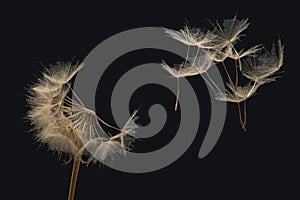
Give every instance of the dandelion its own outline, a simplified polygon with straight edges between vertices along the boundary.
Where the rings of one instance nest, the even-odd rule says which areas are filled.
[[[192,65],[186,64],[174,65],[174,67],[170,67],[165,61],[162,61],[161,65],[163,69],[171,75],[171,77],[177,78],[181,78],[191,76],[197,75],[198,73],[198,71]]]
[[[263,83],[253,82],[255,83],[249,82],[247,85],[243,86],[234,86],[228,83],[226,84],[229,89],[226,90],[226,93],[218,93],[215,98],[220,101],[230,102],[233,103],[237,103],[238,107],[239,117],[240,123],[245,132],[246,130],[247,117],[246,100],[248,99],[255,94],[255,93],[259,87]],[[242,116],[240,103],[243,102],[244,102],[244,111],[243,115],[245,116]]]
[[[213,41],[214,45],[220,47],[224,47],[228,45],[232,45],[231,46],[240,39],[241,35],[242,37],[241,33],[248,28],[249,24],[247,19],[238,20],[236,15],[234,18],[230,19],[225,19],[221,26],[218,22],[214,25],[213,23],[214,28],[213,33],[217,36]]]
[[[164,70],[168,72],[171,76],[172,77],[176,78],[177,82],[177,88],[175,104],[174,110],[176,111],[178,107],[178,102],[180,91],[180,83],[179,79],[184,77],[193,76],[198,74],[198,71],[191,65],[186,65],[186,63],[184,63],[180,65],[175,65],[175,68],[170,67],[166,62],[162,61],[161,65]]]
[[[283,64],[283,56],[284,48],[281,44],[281,40],[278,40],[278,45],[277,50],[278,52],[276,54],[276,49],[274,44],[272,49],[270,52],[266,50],[264,53],[256,58],[246,60],[244,63],[244,66],[242,70],[242,74],[249,79],[254,81],[265,82],[270,82],[265,80],[274,80],[274,78],[269,78],[273,75],[278,71],[279,71]]]
[[[210,58],[206,52],[202,51],[200,54],[197,52],[196,56],[191,58],[188,58],[188,61],[183,63],[184,64],[177,65],[173,65],[176,67],[170,67],[164,60],[161,64],[162,68],[169,73],[172,77],[176,78],[177,82],[177,89],[175,107],[175,111],[177,110],[179,98],[180,88],[180,84],[179,80],[180,78],[184,78],[192,76],[201,75],[206,82],[207,82],[211,89],[215,92],[213,85],[217,87],[218,90],[220,90],[216,84],[214,83],[207,72],[214,64],[213,60]],[[206,75],[210,81],[212,81],[212,85],[203,75],[205,74],[207,74]]]
[[[216,36],[212,32],[203,30],[196,28],[190,28],[187,26],[186,26],[178,31],[177,31],[170,29],[165,29],[165,31],[168,35],[170,37],[188,46],[196,46],[200,48],[211,48],[210,43],[213,41]]]
[[[197,31],[189,29],[186,25],[184,28],[177,31],[170,29],[165,29],[165,31],[168,35],[170,37],[186,45],[191,46],[197,45],[198,41],[197,36],[198,35]]]
[[[247,85],[243,86],[232,86],[232,85],[228,83],[226,84],[229,89],[230,90],[226,90],[226,93],[219,93],[216,97],[216,99],[220,101],[224,101],[236,103],[239,103],[246,100],[252,96],[256,91],[260,85],[255,83],[253,84],[252,85],[250,81]]]
[[[108,157],[112,157],[116,153],[124,154],[136,137],[135,135],[138,125],[134,122],[136,118],[136,110],[122,129],[117,128],[109,124],[95,114],[95,112],[86,107],[70,86],[71,81],[83,65],[72,65],[69,63],[59,63],[56,65],[52,66],[43,73],[41,78],[38,79],[38,83],[33,85],[29,91],[28,100],[30,109],[27,115],[35,131],[35,137],[37,141],[47,145],[49,149],[60,154],[66,154],[70,160],[74,159],[68,200],[74,199],[75,187],[80,163],[90,163],[91,161],[104,160]],[[105,132],[102,127],[103,125],[113,129],[119,132],[117,135],[113,136]],[[88,156],[88,159],[84,160],[83,156]],[[75,98],[69,98],[71,93]]]

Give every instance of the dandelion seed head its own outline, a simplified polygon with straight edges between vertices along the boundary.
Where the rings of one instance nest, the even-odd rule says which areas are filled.
[[[135,135],[137,126],[134,122],[136,113],[129,119],[119,134],[122,136],[122,140],[118,141],[110,140],[111,136],[105,132],[98,121],[103,121],[96,115],[95,111],[88,109],[70,87],[70,81],[82,67],[84,65],[72,65],[69,63],[59,63],[45,70],[38,82],[31,87],[27,99],[30,109],[27,114],[27,116],[33,126],[36,140],[47,145],[49,149],[60,154],[64,153],[74,158],[80,159],[83,163],[82,155],[88,155],[91,161],[96,158],[90,153],[95,153],[95,155],[101,159],[105,159],[106,157],[122,151],[127,148],[128,142],[123,140],[132,140]],[[68,96],[73,93],[74,99]],[[127,139],[127,135],[131,135],[131,139]]]

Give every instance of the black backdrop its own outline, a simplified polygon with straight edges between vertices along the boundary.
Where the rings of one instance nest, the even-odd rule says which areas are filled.
[[[8,199],[66,199],[68,191],[71,165],[65,165],[45,148],[39,148],[39,144],[33,142],[32,133],[28,133],[29,125],[23,118],[26,112],[24,89],[26,85],[35,80],[43,65],[48,65],[58,61],[82,61],[89,52],[100,42],[117,33],[133,28],[151,26],[162,26],[179,30],[187,21],[190,25],[210,27],[207,19],[214,21],[232,17],[237,13],[239,18],[248,17],[251,24],[243,41],[245,46],[263,42],[269,48],[279,35],[286,47],[284,70],[283,77],[273,83],[262,88],[257,96],[249,101],[248,132],[244,133],[239,125],[236,107],[229,105],[224,129],[219,141],[211,153],[203,159],[198,159],[197,155],[203,136],[199,133],[195,141],[185,154],[171,165],[158,171],[142,174],[133,174],[116,171],[105,166],[81,166],[75,199],[98,199],[113,198],[152,199],[175,196],[189,199],[193,197],[199,198],[228,197],[249,198],[276,197],[287,199],[299,194],[296,190],[299,186],[299,167],[296,163],[299,158],[299,147],[297,137],[299,133],[297,123],[299,109],[296,88],[299,84],[296,76],[299,71],[296,55],[299,35],[296,29],[299,16],[295,6],[284,2],[280,4],[274,2],[266,6],[254,1],[226,2],[191,2],[185,1],[164,5],[150,1],[135,4],[123,3],[100,3],[93,5],[88,3],[63,5],[59,3],[55,4],[22,4],[4,5],[1,19],[2,29],[1,55],[2,61],[2,92],[1,99],[3,110],[2,120],[1,165],[2,181],[1,192],[8,192]],[[145,60],[142,54],[136,58],[137,62]]]

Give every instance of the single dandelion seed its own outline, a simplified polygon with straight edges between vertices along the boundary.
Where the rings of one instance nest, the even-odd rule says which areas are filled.
[[[201,53],[197,52],[195,57],[190,58],[189,57],[187,61],[182,64],[178,65],[175,64],[174,67],[170,67],[164,60],[161,64],[163,69],[168,72],[171,76],[171,77],[176,78],[177,82],[177,89],[175,107],[175,111],[177,110],[179,99],[180,88],[180,84],[179,80],[180,78],[184,78],[192,76],[200,75],[202,76],[204,80],[213,91],[215,93],[217,93],[216,90],[221,91],[217,85],[211,78],[208,73],[208,71],[214,64],[213,60],[208,56],[207,52],[203,51],[199,52]],[[204,75],[205,75],[209,78],[207,80]]]
[[[221,25],[217,22],[216,24],[212,24],[214,27],[213,33],[217,36],[215,38],[213,41],[215,45],[214,46],[222,47],[226,47],[228,45],[232,45],[236,43],[240,38],[242,35],[241,33],[247,29],[249,25],[248,20],[248,19],[237,20],[237,16],[235,16],[231,19],[225,19]]]
[[[219,93],[216,95],[216,99],[220,101],[224,101],[228,102],[237,103],[238,106],[240,123],[243,129],[246,131],[246,127],[245,127],[247,122],[246,121],[247,117],[246,116],[246,100],[253,96],[261,84],[257,82],[251,83],[253,82],[249,82],[247,85],[243,86],[233,86],[229,83],[226,84],[228,88],[225,93]],[[242,115],[240,105],[241,102],[244,102],[244,118]]]
[[[239,68],[240,72],[242,68],[241,59],[242,55],[244,58],[248,53],[248,55],[253,52],[251,51],[256,51],[256,50],[252,48],[245,52],[239,52],[235,49],[234,45],[239,41],[241,36],[243,36],[241,33],[247,29],[249,25],[248,20],[248,19],[237,20],[237,16],[233,16],[235,17],[231,19],[225,19],[221,26],[217,21],[215,25],[213,23],[214,29],[213,33],[217,35],[217,36],[214,41],[214,45],[216,46],[218,51],[213,54],[214,55],[215,53],[215,59],[219,61],[220,62],[224,62],[224,60],[228,57],[232,58],[236,60],[235,75],[235,84],[237,87],[238,83],[238,72],[237,63],[239,66]]]
[[[200,30],[198,29],[191,29],[187,26],[186,26],[178,31],[177,31],[170,29],[165,29],[165,31],[169,37],[170,37],[188,46],[196,46],[199,42],[200,38],[201,39],[199,35],[201,34]],[[206,39],[205,36],[204,39]]]
[[[220,101],[224,101],[236,103],[240,103],[240,102],[244,101],[254,95],[260,85],[256,83],[252,84],[250,81],[246,86],[232,86],[232,85],[228,83],[226,84],[228,89],[227,89],[225,93],[218,93],[216,97],[216,99]]]
[[[277,54],[276,52],[276,48],[274,44],[273,47],[271,51],[269,53],[266,49],[264,53],[256,57],[247,59],[244,63],[244,66],[242,70],[242,74],[249,79],[255,81],[267,83],[268,82],[275,80],[275,78],[270,76],[272,76],[277,72],[279,71],[283,64],[283,56],[284,48],[282,45],[280,40],[278,40],[277,47]]]

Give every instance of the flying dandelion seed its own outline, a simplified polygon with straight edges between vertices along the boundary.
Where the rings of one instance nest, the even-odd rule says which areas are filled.
[[[221,25],[220,22],[212,23],[214,30],[200,31],[206,29],[195,28],[191,29],[186,26],[182,29],[177,31],[165,29],[168,36],[188,46],[187,55],[183,64],[174,64],[174,67],[170,67],[166,62],[162,62],[162,68],[177,80],[177,90],[175,108],[176,111],[179,100],[179,93],[180,89],[179,78],[184,78],[192,76],[200,75],[215,94],[215,100],[237,103],[238,107],[241,127],[246,131],[247,116],[246,107],[246,100],[255,94],[259,87],[267,83],[275,81],[276,77],[272,76],[278,72],[283,64],[283,47],[279,39],[276,52],[275,44],[270,52],[265,49],[262,45],[256,45],[246,50],[237,50],[235,44],[241,40],[242,34],[249,26],[248,19],[239,20],[236,15],[231,19],[225,19]],[[218,86],[208,74],[208,69],[216,64],[221,64],[226,74],[228,80],[227,89],[225,93],[220,90]],[[235,62],[235,79],[232,78],[225,63],[226,59],[233,59]],[[240,73],[251,81],[246,86],[240,86],[239,81],[239,75]],[[189,56],[189,46],[195,46],[198,48],[195,56]],[[244,102],[244,110],[242,115],[240,103]]]
[[[237,20],[237,16],[233,16],[235,17],[231,19],[225,19],[221,25],[217,22],[215,25],[213,24],[214,27],[213,32],[216,36],[214,40],[213,41],[214,46],[219,47],[224,47],[228,45],[232,45],[239,41],[241,36],[242,36],[241,33],[247,29],[249,25],[248,20],[248,19]]]
[[[242,69],[242,74],[249,79],[255,81],[262,82],[266,83],[271,81],[267,81],[269,80],[274,80],[274,77],[270,77],[272,76],[278,71],[279,71],[283,64],[283,58],[284,48],[282,45],[280,40],[278,40],[277,45],[277,54],[276,52],[276,48],[274,44],[273,47],[271,51],[269,53],[266,49],[264,53],[256,57],[247,59],[244,63],[244,67]]]

